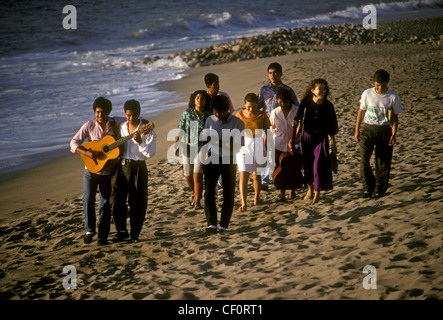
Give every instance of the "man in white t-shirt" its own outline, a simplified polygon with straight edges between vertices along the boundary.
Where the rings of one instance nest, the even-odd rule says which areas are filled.
[[[384,70],[377,70],[374,75],[374,79],[375,87],[365,90],[362,95],[360,102],[360,109],[358,113],[355,131],[355,140],[360,143],[360,152],[361,158],[360,171],[363,187],[363,198],[371,198],[375,192],[376,197],[381,197],[385,194],[388,187],[390,169],[391,165],[393,147],[396,142],[396,137],[398,126],[398,114],[403,112],[402,106],[399,96],[392,90],[388,88],[389,78],[389,73]],[[370,160],[375,147],[375,177],[370,165]]]

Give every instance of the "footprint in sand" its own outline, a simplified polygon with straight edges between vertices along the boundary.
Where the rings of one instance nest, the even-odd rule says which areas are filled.
[[[405,244],[409,249],[419,248],[423,248],[427,247],[427,243],[423,241],[419,240],[415,241],[412,241]]]
[[[91,250],[78,250],[80,251],[75,251],[71,254],[76,255],[82,255],[89,252]]]
[[[132,294],[132,296],[135,300],[139,300],[143,299],[152,293],[146,292],[136,292]]]
[[[390,244],[393,240],[393,236],[395,235],[391,232],[384,232],[386,233],[382,233],[374,242],[376,244],[382,244],[383,246],[384,247],[392,245]]]

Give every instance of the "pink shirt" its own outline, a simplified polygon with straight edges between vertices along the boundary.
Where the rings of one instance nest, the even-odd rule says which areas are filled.
[[[106,136],[110,135],[114,136],[109,120],[106,124],[105,131],[103,131],[100,125],[95,118],[85,123],[75,135],[72,139],[70,143],[70,149],[72,153],[76,153],[76,149],[82,145],[87,138],[87,141],[100,141]]]
[[[87,138],[87,141],[100,141],[106,136],[110,135],[114,136],[112,128],[108,120],[106,124],[105,130],[103,131],[100,125],[95,118],[85,123],[75,135],[72,139],[70,143],[70,150],[72,153],[76,153],[76,149],[82,145]],[[97,174],[106,175],[113,173],[105,169]]]

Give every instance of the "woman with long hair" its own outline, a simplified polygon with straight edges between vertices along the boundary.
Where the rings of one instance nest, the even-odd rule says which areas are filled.
[[[203,143],[199,141],[199,136],[204,127],[206,120],[212,113],[210,106],[210,95],[204,90],[197,90],[190,95],[190,99],[188,107],[183,113],[179,122],[178,127],[187,136],[183,138],[182,149],[183,164],[185,180],[192,191],[194,195],[191,206],[196,209],[200,209],[203,189],[203,166],[199,158],[198,154]],[[180,136],[176,136],[175,142],[177,151],[179,150],[178,145],[179,140],[181,139]]]
[[[331,148],[333,153],[337,153],[336,141],[335,136],[338,131],[338,127],[336,115],[333,104],[328,100],[329,88],[327,81],[320,78],[311,80],[304,93],[302,99],[295,121],[299,121],[296,132],[296,141],[301,134],[301,150],[303,161],[305,180],[308,186],[308,191],[304,199],[314,204],[319,201],[320,191],[328,190],[332,189],[332,171],[330,163],[329,144],[329,136],[331,139]]]

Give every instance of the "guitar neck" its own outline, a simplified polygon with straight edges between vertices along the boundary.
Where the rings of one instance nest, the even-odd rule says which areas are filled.
[[[122,145],[128,141],[133,138],[134,133],[139,132],[139,130],[137,130],[127,136],[119,139],[110,145],[109,144],[109,149],[111,150],[116,148]]]

